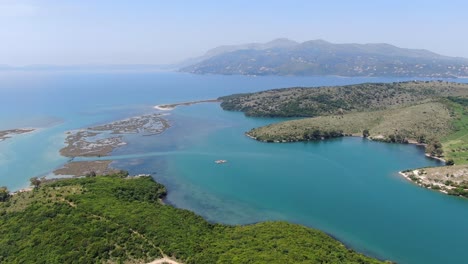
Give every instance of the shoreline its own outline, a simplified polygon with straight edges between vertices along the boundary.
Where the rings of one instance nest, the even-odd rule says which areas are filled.
[[[446,190],[442,189],[436,189],[429,187],[424,186],[422,183],[413,180],[407,175],[406,175],[404,171],[399,171],[398,174],[408,181],[416,185],[426,189],[437,191],[443,193],[447,195],[449,195],[449,194]],[[418,171],[421,169],[414,169],[416,170],[412,170],[414,173],[414,171]],[[418,180],[420,179],[419,177]],[[439,186],[441,185],[436,185]],[[411,171],[411,169],[409,170]]]
[[[433,156],[427,153],[425,153],[425,156],[429,158],[435,159],[440,161],[446,163],[446,160],[440,157]],[[444,166],[446,166],[445,164]]]
[[[20,193],[29,192],[33,190],[33,187],[25,187],[27,188],[22,188],[18,190],[10,192],[10,195],[15,195]]]
[[[423,168],[409,169],[397,172],[402,176],[409,181],[421,187],[428,189],[435,190],[448,195],[468,198],[468,177],[468,165],[452,165],[450,166],[426,167]]]
[[[378,140],[376,140],[370,137],[363,137],[362,135],[352,134],[344,134],[341,138],[347,137],[358,137],[369,140],[369,141],[386,143],[395,144],[407,144],[412,145],[421,146],[425,148],[428,145],[423,143],[419,143],[416,141],[412,140],[408,140],[408,142],[406,143],[399,143],[387,142],[376,139]],[[244,135],[250,138],[259,142],[268,143],[284,143],[305,142],[309,142],[325,140],[331,139],[333,138],[326,138],[315,140],[298,140],[294,141],[280,140],[271,141],[261,140],[249,134],[249,132],[245,132]],[[423,154],[428,158],[435,159],[440,161],[446,163],[446,160],[441,157],[439,157],[433,156],[427,153]],[[335,138],[339,138],[341,137],[333,137]]]
[[[235,225],[218,223],[227,227],[235,227],[239,226],[244,227],[252,226],[270,223],[277,224],[283,223],[289,226],[296,226],[300,228],[303,228],[314,231],[313,236],[321,235],[326,236],[338,247],[343,247],[350,253],[356,254],[368,259],[373,259],[382,263],[393,263],[370,251],[354,250],[351,244],[348,244],[338,238],[332,234],[312,226],[296,223],[292,221],[276,220],[264,220],[258,222]],[[161,256],[148,262],[146,261],[141,263],[152,264],[183,264],[184,262],[178,259],[176,255],[167,255],[158,247]],[[45,185],[42,185],[36,189],[33,187],[24,188],[9,195],[14,195],[25,192],[41,191],[47,184],[55,181],[70,180],[75,180],[70,178],[58,178],[51,180],[44,180]],[[146,177],[150,178],[152,182],[162,185],[163,190],[166,187],[147,174],[138,174],[140,175],[135,175],[120,177],[116,178],[123,180],[136,180],[142,177]],[[80,205],[60,195],[48,196],[48,198],[54,198],[74,208]],[[209,223],[206,218],[191,210],[187,210],[208,223]],[[73,190],[72,188],[72,194],[78,194],[80,195],[84,193],[83,189]],[[163,206],[168,206],[180,210],[186,210],[171,204],[166,204],[162,203]],[[166,190],[158,199],[159,202],[166,197],[168,190]],[[90,176],[93,178],[98,177],[108,177],[105,175],[98,175],[94,176]],[[67,189],[65,193],[70,194],[70,189]],[[138,235],[138,231],[129,230]],[[99,191],[97,191],[97,196],[99,196]],[[111,177],[115,177],[116,175],[111,175]],[[31,203],[26,205],[26,206],[30,206]],[[51,187],[55,189],[57,187]],[[60,187],[56,189],[62,189]],[[14,197],[18,199],[20,197]],[[85,184],[80,185],[84,186]]]
[[[168,104],[163,104],[154,106],[153,108],[158,110],[165,111],[169,111],[174,109],[179,106],[189,106],[194,104],[207,103],[212,103],[221,102],[221,100],[215,99],[207,99],[205,100],[201,100],[184,102]]]
[[[453,189],[454,187],[443,184],[434,180],[428,180],[424,177],[425,182],[422,182],[420,177],[415,180],[411,179],[411,177],[405,174],[405,171],[409,171],[415,173],[426,168],[415,168],[402,171],[398,171],[398,174],[405,179],[419,186],[427,189],[434,190],[438,191],[447,195],[452,195],[447,191]],[[319,141],[326,140],[328,139],[310,140],[298,140],[294,141],[278,140],[272,141],[260,140],[246,132],[245,131],[244,135],[253,140],[264,143],[287,143],[302,142]],[[445,165],[446,160],[440,157],[433,156],[427,153],[423,154],[428,158],[434,159],[444,163],[444,165],[433,167],[429,168],[442,168],[453,167]],[[391,143],[383,141],[375,140],[371,138],[351,134],[342,136],[343,137],[360,137],[367,140],[376,142]],[[417,146],[421,146],[425,148],[428,144],[420,143],[414,140],[408,140],[408,143],[396,143],[399,144],[409,144]]]

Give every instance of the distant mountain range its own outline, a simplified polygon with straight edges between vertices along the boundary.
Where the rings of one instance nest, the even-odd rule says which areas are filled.
[[[345,76],[383,76],[406,77],[468,77],[468,59],[464,58],[443,56],[426,50],[401,48],[387,44],[335,44],[322,40],[314,40],[300,43],[287,39],[277,39],[267,43],[256,43],[240,45],[222,46],[208,51],[204,56],[186,61],[179,71],[201,74],[250,75],[281,75],[314,76],[332,75]]]

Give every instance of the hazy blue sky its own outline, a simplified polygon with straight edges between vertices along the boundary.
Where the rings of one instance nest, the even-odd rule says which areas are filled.
[[[244,0],[228,1],[154,0],[123,1],[115,0],[0,0],[0,64],[22,65],[27,64],[85,64],[168,63],[203,54],[208,49],[225,44],[239,44],[249,42],[265,42],[282,36],[298,41],[321,39],[336,43],[388,43],[407,48],[422,48],[446,55],[468,57],[468,1],[458,0],[435,1],[431,0],[419,1],[400,0],[382,1],[337,0],[315,1],[306,0],[264,1]]]

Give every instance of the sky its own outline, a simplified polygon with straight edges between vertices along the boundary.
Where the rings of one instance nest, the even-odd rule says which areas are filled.
[[[60,65],[89,64],[167,64],[176,63],[188,58],[203,55],[207,50],[222,45],[265,42],[278,38],[288,38],[300,42],[317,39],[321,39],[334,43],[387,43],[406,48],[428,49],[437,53],[450,56],[468,57],[468,14],[468,1],[458,0],[432,1],[408,0],[361,0],[333,0],[321,1],[299,0],[268,1],[256,0],[217,1],[165,0],[78,0],[0,0],[0,64],[13,65],[49,64]]]

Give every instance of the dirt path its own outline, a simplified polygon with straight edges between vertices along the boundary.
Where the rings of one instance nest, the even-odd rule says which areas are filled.
[[[182,264],[182,263],[175,261],[167,257],[163,257],[165,258],[158,259],[146,264],[167,264],[165,263],[170,264]]]

